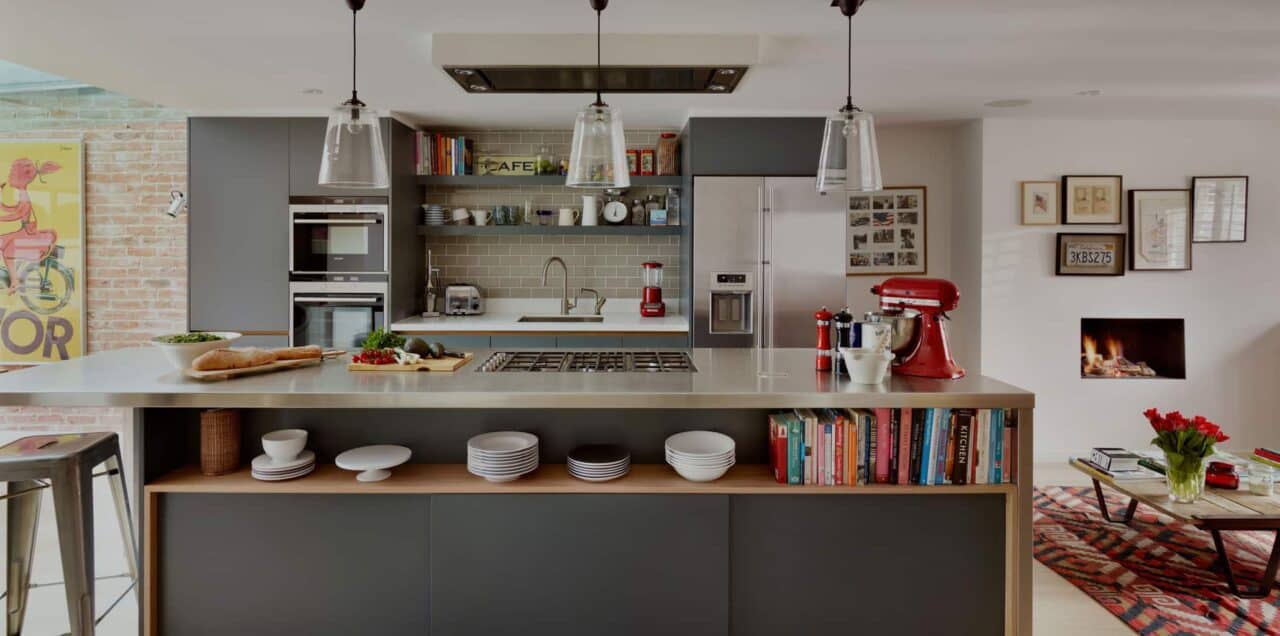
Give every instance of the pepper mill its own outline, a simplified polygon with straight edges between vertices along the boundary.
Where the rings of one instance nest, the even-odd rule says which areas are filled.
[[[833,314],[824,306],[814,314],[817,324],[816,367],[817,371],[832,371],[832,347],[830,326]]]
[[[844,349],[854,347],[852,323],[854,319],[846,306],[833,316],[835,332],[835,367],[841,375],[849,375],[843,357],[838,353]]]

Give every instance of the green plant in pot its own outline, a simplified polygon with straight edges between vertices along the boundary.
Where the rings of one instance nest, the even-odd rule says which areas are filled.
[[[1180,503],[1190,503],[1196,501],[1204,491],[1206,459],[1214,453],[1214,445],[1229,439],[1219,426],[1200,415],[1188,419],[1176,410],[1163,415],[1154,407],[1143,412],[1157,435],[1151,442],[1165,453],[1166,477],[1171,500]]]

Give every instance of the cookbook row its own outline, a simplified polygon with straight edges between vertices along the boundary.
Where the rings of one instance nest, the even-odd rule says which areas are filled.
[[[770,414],[768,424],[770,459],[776,482],[796,485],[851,486],[870,484],[949,485],[1016,483],[1018,462],[1016,409],[883,408],[879,409],[801,409]]]

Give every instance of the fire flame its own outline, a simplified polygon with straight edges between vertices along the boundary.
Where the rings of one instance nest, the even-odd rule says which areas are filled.
[[[1102,339],[1102,347],[1105,351],[1105,355],[1099,352],[1098,340],[1092,336],[1082,334],[1082,374],[1086,376],[1102,376],[1115,377],[1138,376],[1150,376],[1155,374],[1146,364],[1141,362],[1135,363],[1125,359],[1123,343],[1113,337],[1107,336]]]

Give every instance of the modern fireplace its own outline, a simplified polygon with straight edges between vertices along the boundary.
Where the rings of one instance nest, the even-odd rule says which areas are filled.
[[[1152,378],[1186,379],[1184,320],[1179,318],[1081,318],[1081,377],[1089,379],[1119,379]]]

